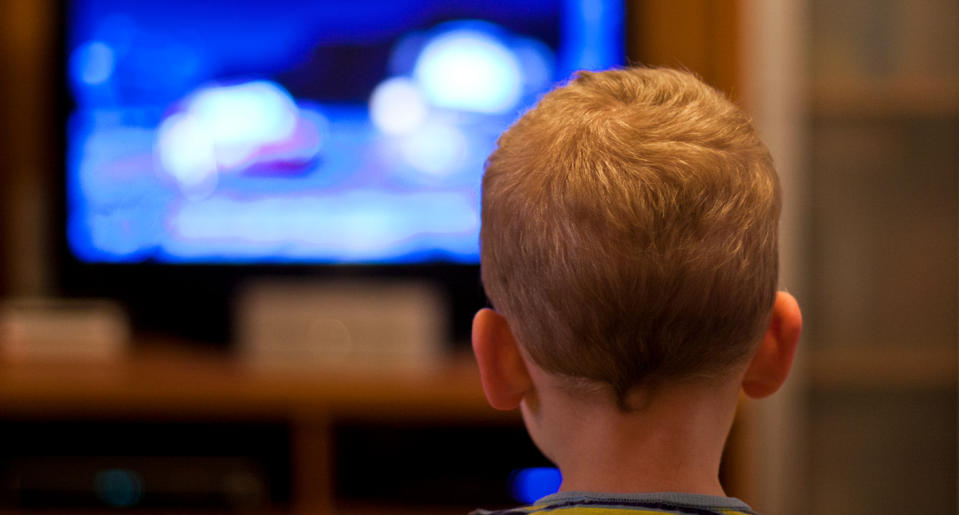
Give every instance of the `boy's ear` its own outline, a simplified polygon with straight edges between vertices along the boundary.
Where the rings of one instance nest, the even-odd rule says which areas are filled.
[[[532,387],[532,381],[518,346],[507,321],[503,316],[491,309],[482,309],[474,316],[472,328],[472,345],[479,369],[483,388],[488,401],[493,408],[504,410],[516,409],[526,394]]]
[[[786,380],[790,370],[802,327],[801,313],[797,302],[793,296],[785,292],[778,292],[775,301],[767,330],[748,366],[742,384],[743,391],[752,398],[763,398],[776,392]]]

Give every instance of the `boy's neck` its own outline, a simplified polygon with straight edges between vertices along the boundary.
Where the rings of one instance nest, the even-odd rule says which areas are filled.
[[[547,455],[557,464],[563,475],[562,491],[585,491],[618,493],[635,492],[682,492],[724,496],[718,476],[723,447],[735,413],[738,384],[685,386],[659,392],[641,409],[624,413],[608,402],[599,402],[594,398],[572,396],[559,390],[538,392],[532,402],[524,403],[523,410],[534,439]]]

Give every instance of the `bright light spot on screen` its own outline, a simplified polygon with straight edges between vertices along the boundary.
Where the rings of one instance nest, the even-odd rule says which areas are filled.
[[[76,48],[71,57],[70,68],[74,79],[87,85],[93,86],[102,84],[109,80],[113,73],[115,66],[115,53],[111,47],[101,41],[90,41]]]
[[[183,191],[190,196],[205,196],[215,188],[217,181],[217,156],[213,141],[206,125],[191,114],[180,113],[168,117],[158,129],[157,154],[161,165],[177,182]]]
[[[522,74],[517,60],[513,53],[494,37],[482,31],[473,29],[457,29],[441,34],[427,44],[418,58],[414,70],[414,76],[421,86],[427,98],[432,104],[442,107],[485,113],[504,113],[515,107],[521,95]]]
[[[426,125],[419,130],[405,137],[402,143],[402,154],[405,161],[414,168],[423,172],[434,175],[445,175],[454,172],[463,164],[467,149],[467,141],[460,129],[456,126],[434,121]]]
[[[122,469],[107,469],[97,473],[95,477],[95,487],[97,496],[108,505],[116,507],[128,507],[136,505],[141,499],[143,494],[143,480],[136,472]]]
[[[543,497],[558,492],[562,479],[559,469],[546,467],[518,469],[512,473],[509,479],[510,493],[517,501],[526,504],[530,504]]]
[[[289,94],[277,85],[266,81],[256,81],[237,85],[211,88],[199,91],[189,103],[189,110],[210,132],[219,149],[223,149],[225,154],[241,152],[235,147],[244,148],[253,145],[282,140],[292,134],[295,129],[297,121],[297,108]]]
[[[404,134],[414,131],[426,120],[428,110],[421,93],[416,84],[410,79],[403,77],[395,77],[382,82],[374,89],[370,101],[370,112],[373,123],[380,130],[389,134]]]
[[[321,114],[306,109],[300,110],[289,94],[277,85],[264,80],[236,85],[201,89],[185,101],[185,109],[168,117],[158,129],[156,150],[162,169],[175,179],[185,194],[193,198],[209,195],[217,185],[219,173],[240,171],[255,166],[266,167],[277,173],[304,165],[318,155],[322,145],[320,127],[327,123]]]

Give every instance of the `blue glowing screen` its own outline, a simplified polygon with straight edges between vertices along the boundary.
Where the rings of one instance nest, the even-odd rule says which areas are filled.
[[[559,469],[551,467],[535,467],[516,470],[509,477],[509,488],[511,496],[518,502],[526,504],[532,504],[543,497],[556,493],[560,487],[563,480]]]
[[[85,262],[235,263],[359,263],[474,262],[478,261],[479,187],[484,161],[494,147],[496,137],[546,90],[578,69],[600,69],[623,64],[622,0],[326,0],[318,1],[166,0],[162,2],[131,2],[127,0],[77,0],[70,3],[68,18],[68,78],[73,107],[67,126],[68,238],[73,254]]]

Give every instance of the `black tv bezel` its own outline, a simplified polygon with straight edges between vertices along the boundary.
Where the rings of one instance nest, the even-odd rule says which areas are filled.
[[[81,262],[70,250],[67,231],[68,199],[66,170],[67,162],[67,120],[73,109],[66,70],[68,62],[67,15],[69,0],[56,0],[53,10],[56,21],[56,53],[52,76],[56,82],[55,119],[53,127],[59,128],[51,136],[51,172],[55,208],[50,224],[54,240],[51,246],[55,262],[52,278],[56,294],[67,297],[93,297],[114,300],[128,313],[135,341],[162,339],[227,348],[236,340],[233,303],[240,288],[251,281],[296,279],[320,282],[337,280],[416,281],[433,285],[448,301],[447,340],[453,350],[468,347],[472,317],[475,311],[490,304],[481,285],[479,264],[432,263],[397,265],[289,264],[275,265],[251,264],[165,264],[150,262],[127,264]],[[631,63],[629,37],[633,15],[631,2],[624,1],[622,32],[625,63]]]
[[[324,281],[345,280],[425,283],[434,287],[448,303],[446,340],[453,349],[468,347],[472,313],[488,304],[479,276],[479,264],[434,263],[385,265],[292,263],[288,264],[169,264],[150,261],[138,263],[92,263],[79,260],[71,251],[68,239],[67,123],[74,106],[70,93],[67,72],[69,53],[67,32],[69,0],[57,0],[53,9],[56,52],[51,74],[56,86],[50,172],[54,207],[50,221],[50,234],[54,235],[51,247],[54,258],[52,278],[56,295],[69,298],[104,298],[117,302],[128,316],[135,343],[160,340],[228,349],[237,339],[235,332],[234,303],[240,288],[253,281],[271,280]]]

